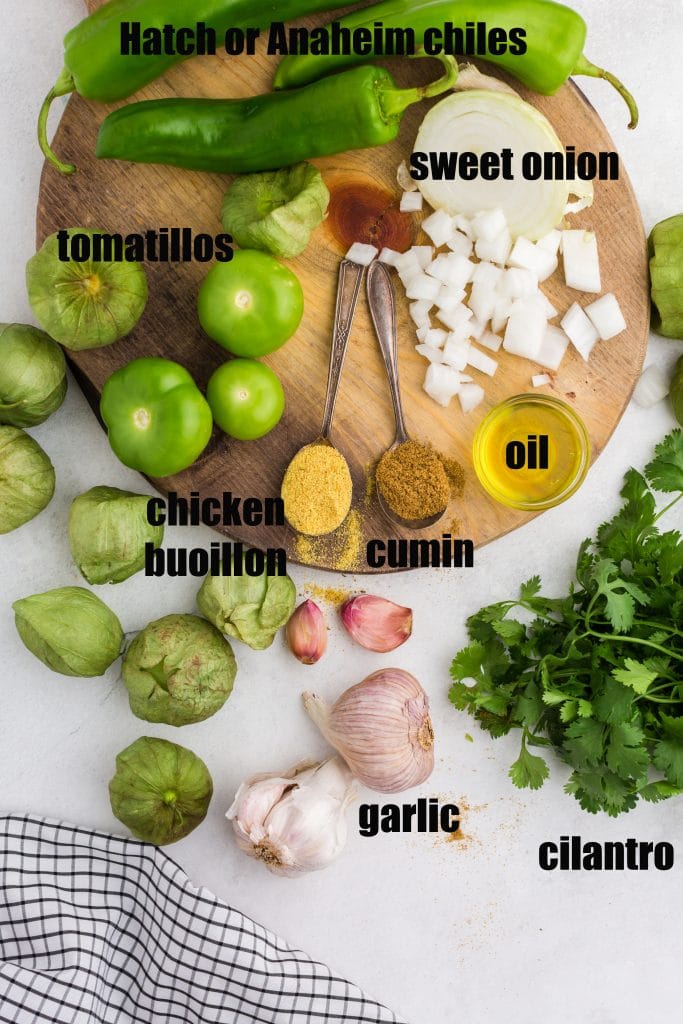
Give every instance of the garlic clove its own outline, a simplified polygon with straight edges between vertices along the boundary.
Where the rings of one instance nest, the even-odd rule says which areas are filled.
[[[327,632],[324,616],[318,605],[310,599],[305,601],[296,608],[287,623],[285,630],[286,638],[291,651],[303,664],[311,665],[317,662],[325,652],[327,647]]]
[[[412,630],[412,610],[386,599],[372,595],[360,595],[347,600],[341,607],[342,622],[348,633],[358,644],[371,651],[385,653],[394,650],[410,637]]]

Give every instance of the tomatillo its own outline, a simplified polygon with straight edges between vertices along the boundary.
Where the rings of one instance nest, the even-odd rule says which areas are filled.
[[[108,429],[111,448],[123,464],[153,477],[164,477],[177,473],[191,465],[206,447],[212,432],[212,417],[210,407],[187,370],[177,363],[160,357],[147,357],[134,360],[112,374],[103,387],[100,405],[100,413]]]
[[[227,434],[239,440],[251,440],[264,436],[278,423],[284,411],[285,397],[279,378],[268,366],[252,359],[233,359],[217,368],[210,379],[207,388],[207,398],[216,423]]]
[[[210,270],[201,286],[198,297],[198,312],[201,326],[210,337],[236,356],[256,357],[268,354],[281,347],[297,330],[303,314],[303,293],[300,282],[294,273],[267,253],[253,250],[238,250],[228,263],[218,263]]]

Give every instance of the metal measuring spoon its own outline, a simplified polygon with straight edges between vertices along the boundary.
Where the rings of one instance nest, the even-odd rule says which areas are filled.
[[[387,451],[391,451],[410,439],[407,432],[403,415],[399,384],[395,303],[393,285],[388,271],[382,263],[374,261],[368,270],[367,293],[370,312],[374,328],[378,339],[388,378],[396,425],[396,432],[394,441]],[[387,519],[397,525],[416,530],[428,528],[437,522],[443,515],[447,506],[430,516],[417,520],[407,520],[396,514],[388,505],[377,486],[378,504]]]

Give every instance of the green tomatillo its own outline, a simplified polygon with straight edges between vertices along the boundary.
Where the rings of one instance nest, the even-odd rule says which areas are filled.
[[[216,264],[208,273],[199,291],[198,310],[201,326],[210,337],[234,355],[252,357],[266,355],[281,347],[297,330],[303,314],[304,303],[301,285],[295,274],[267,253],[249,250],[238,250],[229,262]]]
[[[217,367],[207,384],[207,398],[216,423],[228,435],[239,440],[252,440],[262,437],[275,427],[281,418],[285,407],[285,396],[280,380],[270,367],[254,359],[233,359]]]
[[[208,443],[212,430],[212,417],[210,407],[187,370],[176,362],[158,357],[146,357],[134,360],[112,374],[103,387],[100,405],[101,415],[108,429],[111,447],[122,463],[151,477],[163,477],[176,474],[194,463]]]

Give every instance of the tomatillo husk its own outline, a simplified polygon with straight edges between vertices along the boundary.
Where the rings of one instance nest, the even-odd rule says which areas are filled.
[[[131,710],[137,717],[148,721],[180,726],[201,721],[208,718],[221,708],[231,694],[237,669],[234,655],[228,642],[216,628],[204,619],[192,614],[171,614],[149,623],[135,638],[126,652],[122,665],[122,677],[128,691]]]
[[[67,391],[66,366],[64,355],[59,345],[46,334],[33,326],[20,324],[0,324],[0,422],[18,427],[27,427],[42,423],[62,404]]]
[[[80,572],[90,584],[119,583],[144,568],[146,544],[151,543],[155,549],[163,542],[164,526],[151,526],[147,519],[148,496],[106,486],[96,486],[75,498],[70,506],[68,527],[71,552]]]
[[[205,818],[213,791],[212,779],[204,762],[187,748],[163,739],[148,737],[141,737],[116,756],[116,772],[109,784],[110,801],[113,813],[140,840],[158,845],[173,843],[188,835]]]
[[[16,628],[25,646],[48,667],[54,671],[69,676],[90,677],[102,675],[120,655],[123,639],[123,631],[117,616],[95,595],[85,588],[68,586],[23,598],[13,602]]]
[[[48,505],[53,495],[55,486],[55,472],[49,457],[32,437],[19,428],[12,426],[0,426],[0,534],[9,533],[32,519]]]
[[[241,248],[264,250],[284,259],[296,257],[306,248],[313,231],[326,216],[330,195],[319,170],[309,163],[301,162],[291,167],[236,177],[225,194],[222,211],[223,226]]]
[[[674,414],[679,423],[683,427],[683,354],[678,360],[674,367],[674,372],[670,384],[669,396]]]
[[[657,333],[667,338],[683,339],[683,213],[671,217],[659,223],[652,229],[648,241],[653,320],[652,329]]]
[[[265,571],[257,576],[228,574],[206,575],[197,596],[197,605],[201,613],[222,633],[239,640],[256,650],[261,650],[270,646],[277,631],[286,624],[294,609],[296,601],[296,587],[290,576],[268,575]]]

